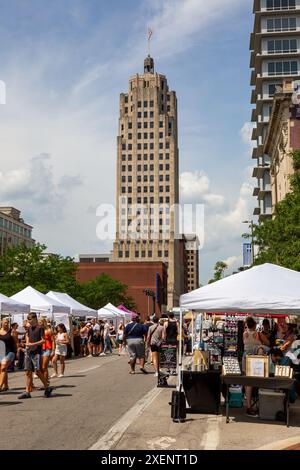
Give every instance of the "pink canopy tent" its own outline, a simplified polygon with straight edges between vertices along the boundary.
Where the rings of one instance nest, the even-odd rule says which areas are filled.
[[[123,311],[131,316],[131,318],[134,316],[139,315],[135,312],[131,311],[128,309],[123,305],[120,305],[117,307],[118,309]]]

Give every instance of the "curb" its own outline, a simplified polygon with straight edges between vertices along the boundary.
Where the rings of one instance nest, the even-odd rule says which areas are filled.
[[[300,435],[297,436],[293,437],[283,440],[278,441],[274,443],[271,443],[258,448],[258,449],[255,450],[296,450],[291,448],[293,447],[298,448],[300,449]]]

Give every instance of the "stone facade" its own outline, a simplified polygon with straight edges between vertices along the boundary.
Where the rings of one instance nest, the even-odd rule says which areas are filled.
[[[300,149],[300,105],[293,104],[293,96],[294,92],[293,81],[285,81],[282,88],[278,89],[278,91],[275,95],[273,104],[273,108],[265,144],[265,151],[270,156],[271,164],[271,171],[272,207],[273,213],[276,204],[285,198],[286,194],[291,191],[289,178],[294,172],[291,154],[294,151]]]
[[[185,235],[185,248],[187,259],[187,292],[190,292],[194,290],[199,288],[199,242],[198,238],[194,235]]]
[[[179,202],[179,162],[177,118],[177,100],[175,92],[169,90],[166,77],[154,71],[154,63],[152,57],[147,57],[144,63],[144,75],[137,74],[129,79],[129,92],[120,94],[120,107],[119,128],[117,142],[117,168],[116,237],[113,253],[113,260],[120,262],[134,262],[157,261],[166,263],[168,267],[167,309],[179,305],[179,296],[183,293],[180,269],[181,256],[180,241],[177,237],[176,214],[172,207]]]

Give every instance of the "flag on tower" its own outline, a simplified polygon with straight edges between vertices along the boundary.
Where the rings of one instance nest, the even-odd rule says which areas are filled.
[[[153,34],[153,31],[149,26],[148,31],[148,40],[150,41],[151,38]]]

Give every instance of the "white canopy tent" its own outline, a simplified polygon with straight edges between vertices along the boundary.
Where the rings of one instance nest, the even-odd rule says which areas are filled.
[[[90,308],[80,303],[67,294],[66,293],[62,293],[51,291],[47,292],[47,296],[54,300],[62,303],[70,308],[73,316],[82,317],[87,317],[93,318],[91,317],[97,318],[97,311]]]
[[[185,294],[180,297],[180,331],[182,331],[182,318],[184,309],[196,310],[202,313],[206,312],[213,313],[236,313],[259,314],[273,314],[300,315],[300,273],[292,270],[275,265],[266,263],[266,264],[253,267],[245,271],[225,278],[212,284],[203,287],[189,293]],[[180,388],[181,382],[182,352],[182,343],[180,340],[179,360],[178,388]]]
[[[35,289],[30,286],[22,290],[10,298],[18,302],[22,302],[26,303],[30,305],[30,310],[44,315],[48,317],[55,317],[58,313],[59,315],[64,314],[70,316],[70,307],[58,301],[51,298]]]
[[[15,313],[24,314],[29,313],[30,309],[30,305],[23,303],[18,302],[2,294],[0,294],[0,314],[4,315],[9,314],[17,314]]]
[[[191,292],[180,297],[180,307],[184,309],[197,310],[201,312],[251,313],[300,315],[300,272],[298,272],[272,264],[265,264],[257,266],[245,271],[225,278],[221,280]]]
[[[98,319],[101,319],[106,318],[110,320],[114,320],[118,321],[123,320],[124,322],[130,320],[131,318],[130,314],[123,311],[119,309],[110,303],[109,303],[102,308],[98,310]]]

